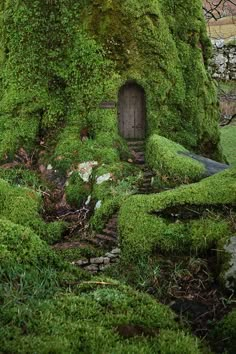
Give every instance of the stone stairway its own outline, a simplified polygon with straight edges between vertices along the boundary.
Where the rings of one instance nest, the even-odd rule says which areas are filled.
[[[128,141],[128,145],[132,156],[133,163],[139,167],[143,172],[143,180],[141,184],[138,189],[138,194],[149,194],[155,192],[155,191],[152,186],[152,180],[155,174],[150,169],[146,164],[145,161],[145,142],[142,140],[138,140],[134,141]]]
[[[106,252],[103,257],[86,258],[80,259],[71,263],[95,274],[103,270],[110,265],[118,261],[120,254],[120,250],[118,242],[118,227],[117,223],[118,217],[118,212],[115,212],[109,219],[100,233],[98,233],[92,237],[89,237],[78,242],[78,245],[75,244],[75,248],[78,247],[81,242],[91,246],[92,247],[96,247],[103,248]],[[139,140],[135,141],[128,141],[128,145],[130,150],[131,156],[130,163],[132,163],[139,167],[143,172],[143,179],[141,183],[138,188],[137,194],[149,194],[155,192],[152,186],[152,180],[154,173],[150,169],[145,163],[145,144],[143,140]]]
[[[96,246],[103,247],[101,248],[107,249],[111,249],[118,246],[117,227],[118,212],[114,214],[113,214],[111,218],[109,219],[101,233],[96,234],[93,238],[90,238],[86,239],[86,241]]]

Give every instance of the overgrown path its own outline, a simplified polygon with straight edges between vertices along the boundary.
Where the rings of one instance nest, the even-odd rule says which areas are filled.
[[[120,253],[118,234],[118,227],[117,223],[118,219],[118,211],[116,211],[109,219],[106,223],[102,231],[93,235],[89,235],[85,237],[80,237],[80,239],[70,240],[66,240],[53,246],[54,249],[63,251],[68,250],[72,250],[79,249],[91,249],[91,257],[86,257],[71,259],[71,263],[81,267],[93,273],[96,273],[102,271],[114,263],[118,261]],[[131,156],[130,162],[140,168],[143,173],[143,178],[137,190],[137,194],[148,194],[153,192],[152,181],[154,174],[146,164],[145,161],[145,144],[143,140],[139,140],[135,141],[129,141],[128,144]],[[97,257],[93,254],[97,252]]]

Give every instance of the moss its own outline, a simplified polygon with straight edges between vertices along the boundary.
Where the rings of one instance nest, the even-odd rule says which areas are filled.
[[[83,18],[89,30],[105,48],[107,57],[114,62],[123,82],[131,80],[135,81],[143,87],[146,93],[147,107],[148,134],[156,132],[182,144],[196,151],[204,151],[213,156],[220,155],[218,150],[219,134],[217,123],[219,116],[215,88],[206,71],[207,62],[211,52],[210,42],[207,35],[200,1],[196,1],[194,5],[189,1],[174,6],[172,1],[151,2],[153,1],[136,2],[128,0],[121,3],[110,1],[108,6],[104,1],[95,1],[84,9]]]
[[[65,226],[64,224],[59,222],[55,222],[50,224],[46,224],[41,218],[39,213],[42,208],[42,202],[40,194],[29,188],[24,188],[16,186],[10,186],[8,182],[0,179],[0,217],[6,219],[15,223],[26,227],[30,227],[35,233],[39,235],[50,243],[51,243],[59,239],[63,230]]]
[[[8,182],[9,184],[14,185],[31,188],[37,191],[39,191],[43,189],[47,189],[45,184],[34,171],[31,171],[26,169],[22,167],[16,167],[8,169],[0,168],[0,178]]]
[[[50,250],[45,242],[41,240],[39,236],[34,233],[30,228],[25,227],[15,224],[8,220],[4,219],[0,219],[0,251],[1,265],[2,269],[17,264],[25,264],[31,266],[45,266],[56,260],[53,254]]]
[[[66,190],[65,188],[66,194],[66,198],[69,203],[73,206],[76,207],[80,207],[86,200],[90,194],[91,192],[91,186],[89,183],[85,183],[80,176],[78,172],[73,172],[70,178],[67,183]]]
[[[54,221],[56,222],[53,222],[46,224],[46,230],[44,234],[40,236],[49,244],[52,244],[61,240],[62,234],[65,230],[67,225],[65,222],[60,222]]]
[[[106,200],[102,203],[101,207],[96,210],[95,210],[94,214],[90,220],[90,224],[92,228],[93,229],[97,231],[102,231],[106,223],[113,214],[118,211],[121,205],[123,200],[122,196],[120,197],[110,198]]]
[[[223,150],[223,153],[226,157],[228,162],[234,166],[236,165],[236,155],[235,148],[236,130],[236,126],[227,126],[222,128],[221,129],[221,142]]]
[[[78,260],[84,258],[90,258],[102,256],[104,255],[104,252],[102,250],[96,249],[91,246],[92,247],[89,246],[85,247],[78,248],[60,249],[54,249],[56,253],[66,261],[70,262]]]
[[[191,205],[200,206],[218,207],[227,204],[234,205],[236,201],[235,174],[235,169],[231,169],[194,184],[180,187],[160,194],[147,196],[135,196],[131,197],[123,204],[120,212],[119,221],[120,242],[122,246],[124,259],[129,262],[135,262],[142,257],[146,257],[152,253],[156,248],[164,252],[174,252],[177,248],[180,253],[201,252],[210,248],[215,245],[218,240],[232,234],[230,223],[226,220],[224,215],[219,214],[219,209],[214,212],[206,209],[204,213],[197,211],[197,220],[194,215],[189,217],[189,221],[181,218],[181,211],[185,206],[191,210]],[[177,213],[176,217],[168,218],[167,209],[176,206],[178,210],[171,213]]]
[[[204,171],[204,166],[200,163],[190,158],[185,156],[181,156],[179,153],[188,151],[184,147],[165,138],[157,135],[153,134],[149,139],[147,143],[146,152],[146,156],[149,166],[163,176],[165,176],[170,180],[176,183],[180,183],[180,184],[192,181],[196,181],[200,179],[203,175]]]
[[[228,354],[232,354],[235,352],[236,342],[236,310],[234,309],[219,322],[216,326],[212,332],[212,339],[223,349],[221,350]]]
[[[100,200],[102,203],[100,208],[96,209],[94,214],[90,221],[91,226],[97,231],[101,231],[105,224],[108,220],[119,208],[122,204],[128,197],[136,192],[137,185],[142,176],[140,170],[136,167],[130,164],[124,162],[111,165],[103,165],[97,168],[94,173],[95,175],[95,180],[100,176],[109,173],[111,174],[111,179],[101,184],[94,183],[92,191],[92,195],[93,199],[97,201]]]
[[[1,158],[12,158],[15,151],[23,145],[28,148],[32,148],[40,134],[48,129],[60,126],[64,132],[59,138],[54,157],[58,165],[64,172],[83,157],[92,155],[106,163],[117,161],[118,157],[114,148],[117,142],[122,147],[119,142],[116,109],[107,110],[99,108],[100,103],[105,100],[117,101],[117,94],[121,85],[130,79],[140,84],[146,92],[147,108],[148,133],[157,132],[194,150],[204,150],[211,155],[219,155],[218,149],[219,135],[217,124],[218,112],[215,89],[205,69],[210,52],[210,48],[201,8],[201,0],[195,1],[194,5],[189,1],[175,5],[170,1],[155,1],[136,2],[129,0],[121,3],[99,1],[80,2],[71,6],[70,0],[64,0],[56,3],[38,2],[33,4],[29,2],[18,5],[12,1],[5,1],[2,13],[0,44],[2,55],[1,63],[0,116],[1,141],[0,148]],[[80,131],[87,128],[93,144],[81,144]],[[106,148],[100,150],[99,144],[106,139]]]
[[[82,285],[78,295],[59,295],[51,300],[39,301],[32,306],[25,305],[12,309],[13,318],[10,326],[6,319],[2,321],[1,332],[1,348],[5,351],[12,351],[13,347],[16,353],[38,350],[74,353],[83,351],[87,353],[109,353],[111,349],[115,353],[152,353],[157,350],[166,353],[202,353],[201,346],[199,342],[177,326],[172,312],[166,307],[159,304],[148,295],[140,294],[127,287],[108,279],[98,279],[98,281],[105,280],[112,284],[105,288],[94,285],[87,285],[87,289],[82,290]],[[22,335],[21,326],[26,326],[27,332]]]

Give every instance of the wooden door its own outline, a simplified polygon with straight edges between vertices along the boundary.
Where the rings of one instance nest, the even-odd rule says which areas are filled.
[[[119,129],[120,133],[124,138],[129,139],[141,139],[145,138],[145,117],[146,113],[145,102],[145,94],[143,89],[139,86],[135,84],[131,83],[123,86],[119,93],[118,115],[119,117]]]

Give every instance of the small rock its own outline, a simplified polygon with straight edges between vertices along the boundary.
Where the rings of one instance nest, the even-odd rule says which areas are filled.
[[[96,258],[91,258],[90,261],[91,264],[103,264],[104,262],[104,257],[98,257]]]
[[[50,164],[47,166],[47,170],[52,170],[53,168],[51,164]]]
[[[104,257],[104,265],[108,265],[110,262],[110,258],[108,257]]]
[[[86,270],[92,272],[97,272],[98,270],[99,269],[97,264],[92,264],[90,265],[85,267]]]
[[[110,180],[112,176],[111,173],[106,173],[108,174],[105,174],[101,176],[97,177],[96,182],[98,185],[102,184],[102,183]]]
[[[121,252],[122,251],[118,248],[116,248],[112,250],[111,253],[117,255],[119,255]]]
[[[92,173],[93,168],[98,165],[98,162],[96,161],[87,161],[89,162],[80,163],[78,166],[78,171],[80,176],[84,182],[89,182],[90,177]]]
[[[105,257],[108,257],[110,259],[117,258],[117,255],[115,254],[113,254],[109,252],[105,254]]]
[[[99,209],[101,206],[102,205],[102,201],[100,200],[96,203],[95,208],[95,210]]]
[[[86,206],[90,204],[91,199],[91,195],[89,195],[85,203]]]
[[[84,266],[89,264],[89,260],[88,259],[82,259],[84,260],[79,260],[77,261],[71,263],[78,266]]]

